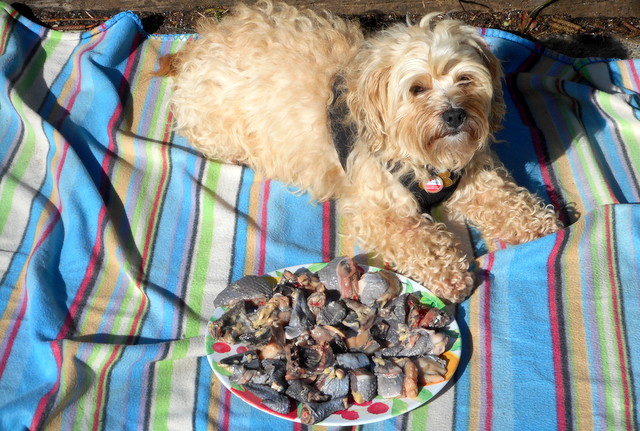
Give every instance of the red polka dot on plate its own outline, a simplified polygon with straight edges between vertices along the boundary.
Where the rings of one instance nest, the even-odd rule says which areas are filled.
[[[239,353],[243,353],[249,350],[248,349],[246,346],[239,346],[238,348],[237,346],[236,352]]]
[[[218,353],[225,353],[230,352],[231,348],[227,343],[221,342],[217,342],[213,344],[213,350]]]
[[[389,406],[383,403],[377,402],[376,403],[372,403],[367,409],[368,412],[372,414],[382,414],[386,413],[389,409]]]
[[[359,419],[360,416],[359,416],[358,412],[349,410],[344,410],[340,412],[341,417],[346,420],[355,420]]]

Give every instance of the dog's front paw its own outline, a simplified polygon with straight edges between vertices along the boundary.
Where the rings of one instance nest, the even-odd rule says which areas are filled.
[[[424,280],[424,285],[433,293],[440,298],[453,303],[459,303],[466,299],[470,294],[473,287],[474,279],[472,274],[469,270],[469,265],[467,259],[460,253],[452,253],[452,256],[439,257],[429,270]]]
[[[540,212],[537,218],[538,222],[534,223],[534,227],[533,232],[539,237],[541,237],[552,234],[564,228],[564,224],[563,224],[554,208],[550,205],[543,207]]]
[[[512,227],[502,235],[498,235],[498,238],[509,244],[515,245],[523,243],[555,233],[564,227],[553,207],[549,206],[537,206],[524,216],[517,219],[517,223],[505,223],[505,227]]]
[[[473,273],[469,271],[469,262],[466,256],[459,248],[457,242],[451,233],[442,230],[436,234],[430,237],[431,241],[422,245],[429,245],[420,252],[414,248],[415,254],[406,260],[406,268],[399,268],[407,275],[420,283],[441,299],[454,303],[459,303],[468,297],[474,285]]]

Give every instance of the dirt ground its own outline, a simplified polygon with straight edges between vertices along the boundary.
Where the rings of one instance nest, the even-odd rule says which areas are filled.
[[[477,11],[452,13],[453,16],[475,26],[501,29],[509,31],[539,42],[558,52],[574,57],[640,58],[640,17],[592,17],[574,18],[565,14],[545,14],[541,11],[514,10],[483,12]],[[221,17],[228,13],[226,9],[201,7],[189,10],[153,12],[132,10],[140,16],[147,32],[152,33],[175,34],[194,33],[196,21],[203,17]],[[22,13],[31,19],[53,29],[68,31],[86,30],[103,22],[121,10],[101,11],[84,10],[66,11],[32,8],[17,3],[12,5]],[[405,15],[371,13],[349,17],[360,21],[365,28],[372,31],[394,22],[407,19]]]

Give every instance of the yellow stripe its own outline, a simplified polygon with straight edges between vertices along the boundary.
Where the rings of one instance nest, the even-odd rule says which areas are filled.
[[[254,180],[251,186],[249,200],[248,220],[247,225],[245,261],[244,274],[253,274],[257,271],[256,264],[256,255],[260,238],[260,232],[259,228],[260,218],[260,202],[261,192],[264,182],[256,172],[254,175]]]
[[[563,275],[562,284],[568,333],[566,337],[568,345],[570,366],[572,370],[571,375],[589,377],[591,373],[586,345],[583,341],[587,339],[585,331],[586,326],[582,306],[583,295],[580,291],[581,281],[579,271],[566,271]],[[571,379],[571,391],[573,395],[574,427],[578,429],[593,429],[592,395],[591,386],[588,379]],[[583,237],[584,224],[575,224],[570,237],[576,240],[569,241],[563,254],[563,261],[561,267],[566,268],[577,268],[581,267],[580,258],[580,243],[579,239]]]
[[[479,411],[478,406],[480,402],[480,387],[481,389],[480,376],[479,361],[473,360],[468,363],[469,383],[469,400],[472,400],[472,403],[469,407],[468,429],[479,429]],[[469,310],[468,314],[469,322],[470,340],[481,340],[480,327],[480,296],[480,289],[484,287],[481,285],[469,299]],[[480,258],[479,263],[482,267],[486,267],[486,258]],[[476,351],[474,355],[477,359],[479,352]],[[475,404],[473,400],[476,400]]]
[[[60,384],[59,390],[56,395],[54,406],[48,417],[44,427],[49,430],[54,429],[63,429],[62,416],[65,409],[71,405],[76,397],[78,388],[76,384],[80,379],[77,372],[78,368],[76,359],[81,343],[68,340],[61,340],[61,346],[62,358]]]

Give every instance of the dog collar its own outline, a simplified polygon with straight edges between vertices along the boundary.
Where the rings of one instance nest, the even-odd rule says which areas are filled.
[[[412,171],[400,177],[401,183],[413,194],[417,201],[421,212],[425,214],[430,214],[433,207],[447,200],[456,190],[462,177],[462,172],[436,172],[432,169],[429,169],[430,173],[430,178],[426,181],[417,181]]]
[[[430,214],[432,208],[450,197],[456,189],[462,176],[462,172],[438,172],[434,169],[427,167],[431,177],[426,181],[417,181],[413,173],[408,173],[400,177],[400,181],[414,196],[418,203],[421,213]],[[346,162],[355,142],[356,130],[353,124],[347,120],[348,109],[341,99],[343,90],[342,88],[343,78],[338,76],[332,87],[333,100],[329,108],[329,121],[334,144],[342,167],[346,170]],[[399,164],[392,167],[386,167],[392,174],[399,169]]]

